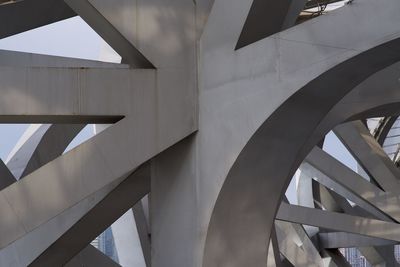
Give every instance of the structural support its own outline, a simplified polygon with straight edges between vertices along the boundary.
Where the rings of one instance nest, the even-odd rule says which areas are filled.
[[[334,131],[340,139],[358,161],[360,165],[364,168],[371,177],[373,177],[386,192],[393,192],[399,195],[400,191],[400,172],[393,163],[376,140],[370,133],[366,127],[359,121],[342,124],[336,127]]]
[[[321,248],[330,249],[340,248],[363,247],[379,246],[390,245],[394,245],[398,243],[398,242],[369,237],[350,233],[340,232],[329,232],[323,233],[323,232],[318,234],[318,238]]]
[[[254,0],[251,7],[237,44],[236,49],[246,46],[262,39],[291,27],[294,25],[301,11],[303,10],[307,0],[283,0],[279,1],[263,0]]]
[[[282,202],[279,210],[277,214],[277,219],[285,221],[315,226],[327,229],[333,229],[331,230],[341,231],[389,240],[400,242],[400,226],[397,224],[378,220],[338,213],[330,212],[287,204]]]
[[[66,263],[84,248],[95,238],[120,217],[130,208],[132,207],[150,191],[150,185],[149,164],[144,164],[129,176],[118,186],[112,191],[98,204],[85,215],[72,227],[56,241],[43,253],[34,261],[28,266],[32,267],[49,267],[58,266]]]
[[[154,68],[153,64],[135,47],[107,20],[88,0],[66,0],[65,2],[78,14],[93,28],[94,28],[99,35],[112,46],[115,50],[122,58],[123,62],[128,63],[131,67],[140,68]]]
[[[311,177],[315,177],[318,181],[326,186],[335,188],[337,192],[339,192],[347,198],[353,201],[373,214],[382,219],[386,218],[382,216],[382,212],[398,221],[400,220],[400,206],[396,204],[397,202],[397,196],[392,193],[387,193],[366,180],[362,177],[328,154],[317,147],[310,152],[305,161],[309,164],[303,164],[301,169]],[[333,179],[334,183],[329,182]]]

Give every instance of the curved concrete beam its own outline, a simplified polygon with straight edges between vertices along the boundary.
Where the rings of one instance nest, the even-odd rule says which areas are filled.
[[[263,240],[269,237],[269,230],[275,213],[273,208],[266,209],[261,203],[278,203],[294,172],[307,152],[336,124],[356,113],[352,113],[340,116],[324,121],[325,117],[340,100],[344,96],[372,74],[391,65],[397,60],[397,56],[391,52],[387,55],[383,50],[390,51],[397,45],[397,40],[375,48],[341,64],[330,70],[309,83],[287,101],[257,130],[240,154],[229,172],[215,207],[208,234],[208,239],[205,252],[205,266],[215,266],[226,260],[232,263],[232,259],[225,258],[226,255],[235,255],[235,261],[239,265],[250,264],[254,266],[260,266],[265,265]],[[241,244],[252,244],[250,249],[252,256],[241,257]],[[291,137],[290,133],[293,127],[299,130],[294,133],[296,137]],[[297,103],[302,103],[304,108],[300,111]],[[237,229],[248,229],[248,231],[239,233]],[[382,104],[394,101],[388,98],[385,103],[381,98]],[[352,71],[352,77],[351,81],[346,78]],[[235,212],[227,212],[235,206]],[[330,85],[335,86],[331,90],[327,89]],[[328,90],[320,91],[321,86]],[[322,132],[317,128],[324,126]],[[386,54],[384,61],[381,53]],[[314,95],[311,102],[309,95]],[[234,249],[231,244],[238,244]],[[372,66],[371,60],[377,63]],[[221,252],[229,247],[229,251]],[[292,117],[297,117],[294,123]],[[225,229],[220,229],[223,224]],[[343,80],[337,78],[343,76]]]
[[[331,110],[343,97],[373,74],[397,62],[398,40],[381,45],[360,54],[344,62],[339,57],[333,56],[335,62],[343,62],[332,68],[327,66],[331,61],[323,59],[324,65],[317,70],[313,66],[307,69],[307,74],[317,75],[310,79],[305,79],[302,65],[310,66],[300,53],[299,43],[318,46],[322,43],[338,47],[358,46],[361,39],[355,38],[348,32],[337,29],[335,39],[340,46],[334,45],[334,40],[328,37],[326,32],[313,31],[313,26],[323,28],[328,22],[331,27],[339,27],[345,20],[347,25],[360,26],[360,19],[367,23],[368,18],[375,10],[373,2],[364,1],[362,5],[350,5],[337,10],[334,14],[316,19],[315,23],[305,23],[287,31],[263,40],[243,49],[237,50],[237,57],[233,57],[224,50],[229,45],[210,41],[211,51],[206,51],[204,62],[217,62],[210,57],[215,57],[216,51],[224,53],[226,63],[240,62],[240,55],[249,57],[262,54],[263,45],[269,42],[270,47],[284,47],[286,40],[296,40],[296,49],[292,49],[285,61],[280,58],[276,59],[268,52],[272,63],[276,60],[286,66],[279,65],[279,72],[268,68],[261,59],[251,58],[256,61],[252,66],[253,79],[248,83],[243,82],[244,68],[222,70],[214,74],[212,66],[205,63],[204,74],[209,79],[206,88],[214,88],[223,87],[240,95],[228,100],[241,110],[252,110],[242,116],[251,119],[246,130],[230,121],[220,128],[228,127],[230,133],[238,131],[242,135],[234,140],[238,143],[228,151],[229,159],[236,158],[232,167],[233,160],[213,165],[222,165],[224,169],[213,170],[220,177],[226,173],[226,166],[232,166],[220,192],[209,225],[204,257],[204,266],[232,266],[232,262],[238,266],[248,265],[255,266],[262,266],[266,265],[264,240],[268,239],[276,209],[289,180],[305,155],[335,125],[362,111],[368,110],[366,105],[358,110],[347,110],[329,117]],[[272,94],[272,88],[267,89],[268,83],[294,94],[270,116],[274,107],[265,104],[268,98],[274,95],[277,102],[282,103],[286,99],[279,94]],[[252,91],[258,100],[244,97],[239,88],[252,88],[253,86],[259,89]],[[399,17],[388,10],[384,11],[380,9],[385,14],[380,19],[390,19],[394,24],[399,23]],[[226,114],[230,110],[225,105],[223,111],[217,109],[215,114],[208,109],[204,116],[217,114],[221,112],[230,119],[237,120]],[[369,108],[394,101],[388,97],[379,101],[375,100],[375,106],[371,102]],[[374,46],[381,43],[385,38],[373,38]],[[299,90],[293,88],[294,84],[306,84]],[[269,107],[262,109],[255,109],[256,103]],[[264,90],[271,93],[262,94],[260,82],[263,81]],[[246,244],[248,253],[244,256],[242,244]],[[366,48],[365,43],[372,43],[364,39],[361,52]],[[288,73],[295,75],[297,81],[291,80]],[[224,79],[229,79],[229,85],[222,86]],[[230,8],[237,8],[238,2],[234,1]],[[292,57],[298,57],[305,60],[291,61]],[[213,94],[208,91],[203,94],[211,98]],[[388,6],[396,6],[395,2],[386,2]],[[265,67],[264,71],[257,72],[260,65]],[[228,140],[220,140],[226,148]],[[213,128],[208,136],[216,131],[214,121]],[[220,6],[216,0],[214,7],[222,7],[222,0]],[[211,33],[210,38],[222,39]],[[358,102],[362,102],[362,97],[358,96]],[[358,21],[350,22],[356,16]],[[257,116],[255,110],[263,113]],[[255,73],[263,73],[263,78]],[[370,31],[363,27],[363,32]],[[369,24],[370,30],[375,26]],[[390,81],[396,80],[394,75]],[[218,29],[211,30],[213,34]],[[220,184],[224,180],[219,178]]]

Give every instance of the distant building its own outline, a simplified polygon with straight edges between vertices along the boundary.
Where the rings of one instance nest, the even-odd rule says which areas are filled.
[[[91,246],[92,245],[98,249],[103,253],[118,263],[118,257],[112,233],[111,226],[104,231],[104,232],[91,242]]]
[[[371,267],[371,265],[366,259],[360,252],[357,248],[342,248],[344,249],[340,249],[340,251],[344,256],[348,262],[349,262],[352,267]]]

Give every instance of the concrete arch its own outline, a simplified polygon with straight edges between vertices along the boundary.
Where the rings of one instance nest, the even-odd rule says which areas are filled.
[[[394,39],[360,54],[337,65],[311,81],[284,102],[258,129],[244,147],[229,172],[220,192],[210,220],[204,252],[203,266],[265,266],[267,262],[268,242],[276,212],[290,179],[303,159],[312,148],[328,131],[341,122],[358,117],[367,111],[382,112],[388,107],[399,109],[400,94],[397,90],[399,65],[400,56],[398,50],[400,39]],[[378,81],[384,75],[384,86],[376,87]],[[379,92],[379,97],[375,96]]]

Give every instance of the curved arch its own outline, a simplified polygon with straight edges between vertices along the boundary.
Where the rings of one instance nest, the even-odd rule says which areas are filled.
[[[203,266],[266,266],[269,239],[274,218],[282,196],[293,174],[303,159],[316,143],[335,125],[375,107],[390,103],[398,103],[400,99],[399,92],[392,92],[379,98],[370,97],[371,92],[377,92],[374,83],[377,75],[388,75],[400,67],[395,63],[400,61],[400,55],[397,51],[400,43],[400,39],[395,39],[360,54],[332,68],[307,84],[288,99],[268,118],[254,134],[240,153],[228,174],[219,195],[210,220],[204,252]],[[398,82],[398,77],[387,81],[387,86],[383,90],[393,89],[393,84]],[[362,103],[354,104],[357,99],[367,100]],[[384,72],[387,67],[389,73]]]

